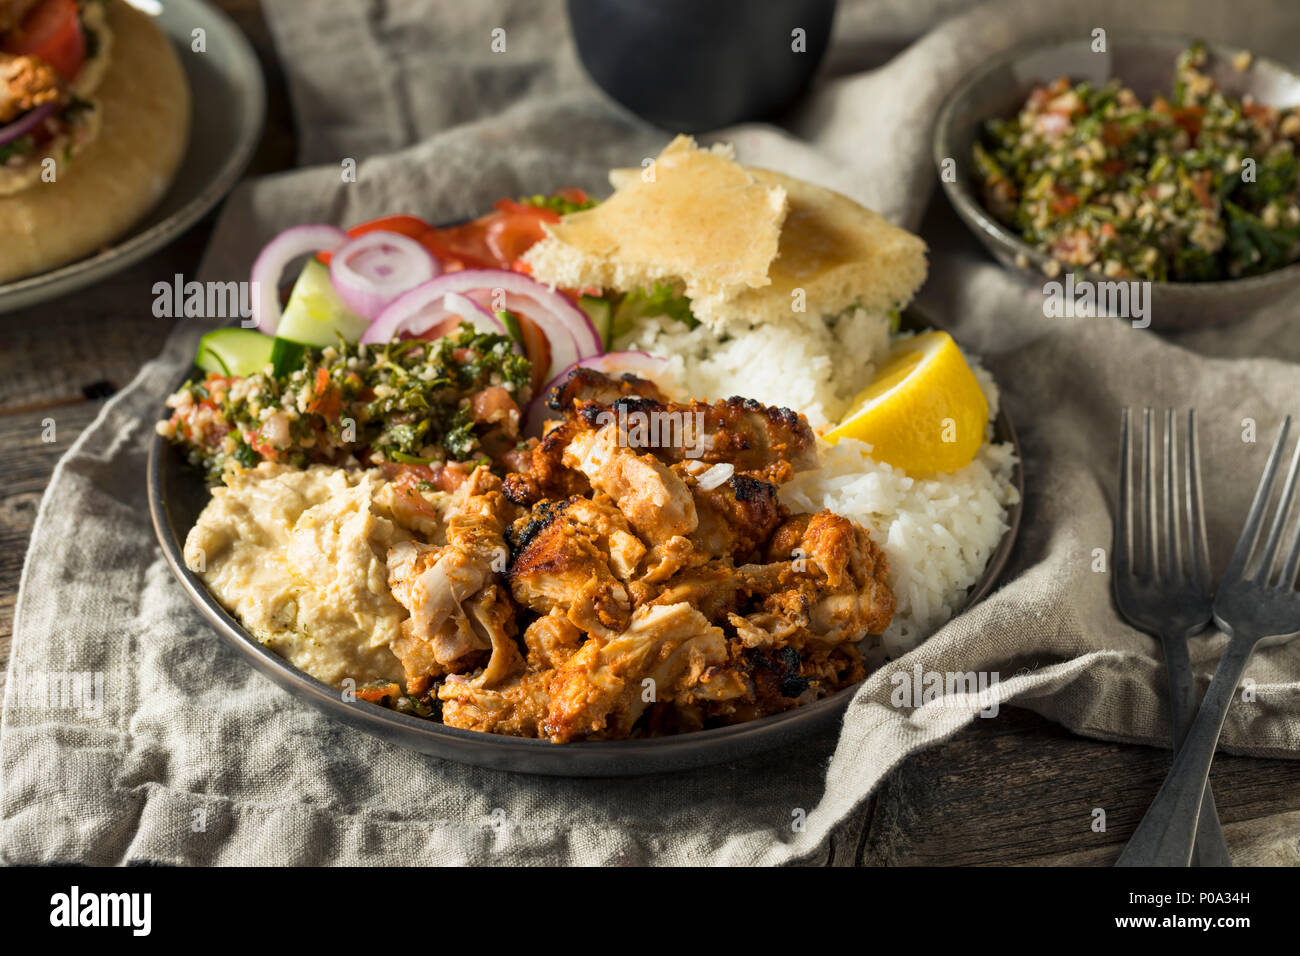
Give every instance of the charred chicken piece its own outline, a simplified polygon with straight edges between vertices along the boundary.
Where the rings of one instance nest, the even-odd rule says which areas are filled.
[[[619,573],[626,574],[629,563],[633,568],[644,548],[630,532],[626,519],[606,498],[588,499],[576,496],[561,502],[543,502],[512,526],[510,536],[514,551],[508,575],[511,592],[518,603],[542,615],[558,609],[576,627],[591,634],[611,636],[626,628],[631,616],[631,603]]]
[[[697,529],[689,536],[696,547],[714,558],[729,556],[736,564],[759,561],[763,549],[774,531],[788,516],[788,510],[778,501],[776,485],[742,474],[733,474],[720,484],[704,486],[699,479],[708,475],[707,468],[692,461],[671,466],[675,472],[681,473],[694,498],[698,520]]]
[[[654,689],[653,697],[666,696],[697,686],[709,668],[726,662],[726,643],[722,631],[687,603],[639,608],[626,630],[610,639],[590,640],[555,672],[549,686],[549,710],[541,729],[556,743],[594,736],[627,737],[648,704],[646,688]]]

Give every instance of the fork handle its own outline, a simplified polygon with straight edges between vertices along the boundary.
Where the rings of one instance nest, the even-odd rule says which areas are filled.
[[[1223,655],[1197,715],[1158,794],[1117,862],[1119,866],[1187,866],[1190,861],[1208,775],[1225,718],[1256,641],[1254,636],[1242,634],[1233,637]]]
[[[1164,636],[1162,641],[1168,674],[1174,754],[1178,753],[1196,716],[1198,705],[1186,638],[1179,633]],[[1218,816],[1211,788],[1207,781],[1204,790],[1191,864],[1200,867],[1229,867],[1232,863]]]

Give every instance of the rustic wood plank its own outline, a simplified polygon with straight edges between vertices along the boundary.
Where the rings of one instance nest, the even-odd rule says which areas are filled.
[[[1081,738],[1031,712],[1007,707],[996,719],[980,719],[949,742],[910,758],[882,785],[860,859],[864,865],[1036,865],[1113,863],[1157,792],[1170,764],[1168,751]],[[1300,861],[1293,829],[1289,844],[1271,828],[1300,811],[1300,762],[1220,755],[1215,762],[1211,778],[1230,849],[1241,862],[1290,855]],[[1106,810],[1106,832],[1092,832],[1093,808]]]

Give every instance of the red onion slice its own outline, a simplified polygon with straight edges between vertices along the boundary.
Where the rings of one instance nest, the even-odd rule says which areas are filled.
[[[0,128],[0,146],[5,145],[21,137],[36,128],[46,119],[55,113],[58,107],[57,100],[42,105],[33,109],[15,121]]]
[[[421,308],[440,301],[448,292],[470,297],[490,314],[501,308],[523,315],[535,323],[547,337],[552,349],[551,368],[563,368],[576,361],[600,354],[603,350],[599,334],[584,311],[565,296],[522,274],[507,270],[489,270],[479,269],[446,273],[433,279],[395,301],[377,317],[362,337],[363,342],[386,342],[392,339]],[[396,310],[398,303],[419,292],[419,299],[412,298],[404,310]]]
[[[668,359],[640,351],[618,351],[590,357],[574,362],[549,381],[532,400],[527,410],[524,435],[540,437],[543,424],[551,411],[546,403],[551,391],[566,379],[573,370],[579,367],[589,368],[607,375],[613,376],[630,373],[653,382],[667,370]]]
[[[424,246],[407,236],[389,231],[375,230],[348,241],[331,257],[330,276],[335,290],[348,306],[364,318],[372,320],[400,295],[437,276],[442,269]]]
[[[497,317],[479,303],[462,294],[446,292],[440,285],[441,277],[428,281],[399,296],[376,317],[362,335],[360,341],[367,344],[386,343],[403,333],[418,336],[454,317],[471,324],[477,331],[505,335],[506,329]]]
[[[324,251],[333,252],[349,240],[347,233],[334,226],[323,223],[293,227],[279,234],[264,247],[253,264],[250,278],[253,285],[252,306],[253,316],[260,331],[274,336],[282,314],[279,295],[279,284],[286,266],[298,257]]]

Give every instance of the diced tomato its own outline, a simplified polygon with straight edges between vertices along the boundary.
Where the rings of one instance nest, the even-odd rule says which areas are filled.
[[[471,413],[474,421],[481,424],[497,422],[513,414],[517,419],[520,413],[518,406],[505,388],[498,386],[491,386],[475,394],[471,400]]]
[[[307,402],[307,411],[321,416],[329,421],[334,421],[338,416],[341,410],[342,398],[339,387],[332,382],[328,371],[323,367],[318,367],[313,392],[313,397]]]
[[[1175,123],[1186,130],[1193,144],[1198,138],[1206,108],[1199,106],[1190,106],[1188,107],[1180,107],[1173,110],[1172,115]]]
[[[384,462],[380,467],[394,483],[395,490],[418,509],[435,518],[439,517],[437,512],[420,493],[419,485],[423,482],[445,492],[455,491],[470,474],[460,462],[450,462],[436,468],[423,464],[411,464]]]
[[[1200,205],[1207,210],[1213,206],[1213,200],[1209,188],[1211,180],[1211,174],[1209,170],[1204,170],[1189,177],[1191,190]]]
[[[45,61],[66,80],[74,80],[84,63],[86,51],[85,37],[80,24],[78,4],[73,0],[45,0],[26,14],[20,25],[7,36],[3,48],[7,54],[36,56]]]
[[[1080,201],[1077,195],[1067,193],[1061,195],[1051,203],[1051,209],[1053,213],[1059,216],[1063,216],[1067,215],[1077,207]]]
[[[278,457],[277,449],[266,441],[258,432],[250,431],[244,432],[244,438],[247,444],[263,458],[269,461],[275,461]]]
[[[396,682],[388,682],[382,685],[371,687],[364,687],[356,690],[356,696],[360,699],[377,704],[390,697],[396,699],[400,694],[400,688]]]
[[[353,238],[375,231],[383,231],[399,233],[422,242],[427,233],[433,231],[433,227],[423,220],[411,215],[396,215],[380,218],[354,226],[347,230],[348,235]],[[322,252],[317,254],[317,259],[327,265],[331,262],[332,253]]]

